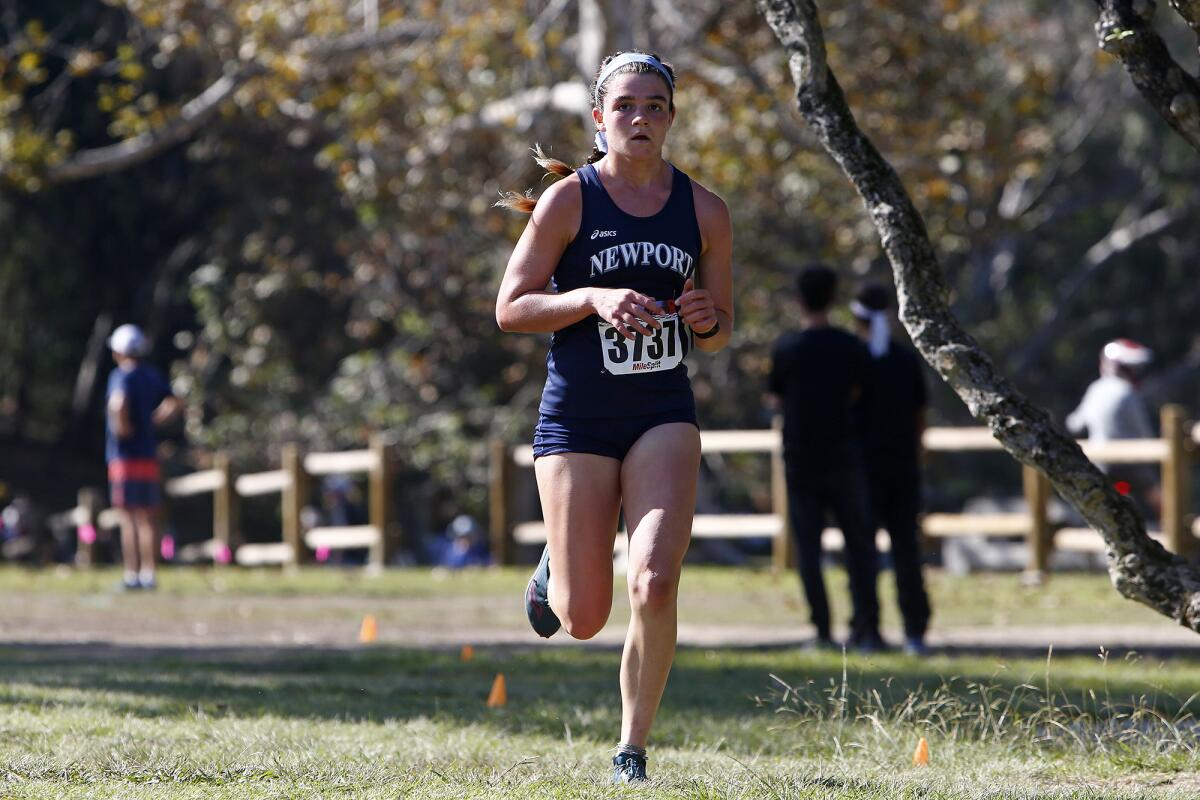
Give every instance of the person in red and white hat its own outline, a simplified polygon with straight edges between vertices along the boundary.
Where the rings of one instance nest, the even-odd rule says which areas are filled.
[[[1100,442],[1121,439],[1155,438],[1150,414],[1138,387],[1153,360],[1153,353],[1148,347],[1132,339],[1122,338],[1108,342],[1100,353],[1100,377],[1089,386],[1077,408],[1067,418],[1067,428],[1076,435],[1086,434],[1089,441]],[[1119,491],[1142,498],[1156,511],[1160,505],[1160,496],[1153,469],[1147,465],[1115,465],[1096,462],[1112,478]]]

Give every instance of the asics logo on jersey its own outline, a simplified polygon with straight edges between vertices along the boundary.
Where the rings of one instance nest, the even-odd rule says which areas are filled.
[[[617,231],[613,230],[601,230],[597,229],[592,232],[590,239],[594,240],[598,238],[613,237],[617,236]]]

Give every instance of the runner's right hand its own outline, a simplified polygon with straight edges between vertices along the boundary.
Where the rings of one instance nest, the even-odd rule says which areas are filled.
[[[652,336],[652,329],[662,328],[661,324],[653,315],[663,313],[661,306],[655,299],[641,293],[628,289],[615,289],[595,288],[591,290],[590,304],[595,314],[611,324],[627,339],[633,340],[637,334]]]

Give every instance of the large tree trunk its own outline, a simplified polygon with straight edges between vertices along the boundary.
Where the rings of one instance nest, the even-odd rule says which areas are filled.
[[[1084,456],[1079,446],[1043,410],[1030,402],[1003,376],[950,312],[941,270],[924,225],[896,173],[857,126],[835,78],[826,65],[823,37],[814,0],[758,0],[759,9],[787,52],[800,113],[863,198],[893,268],[902,321],[919,351],[1012,456],[1043,471],[1061,496],[1074,506],[1105,539],[1109,573],[1120,593],[1200,632],[1200,573],[1147,536],[1144,523],[1130,501],[1116,493],[1102,473]]]

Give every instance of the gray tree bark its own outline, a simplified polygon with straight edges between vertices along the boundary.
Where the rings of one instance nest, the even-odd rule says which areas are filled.
[[[1183,139],[1200,152],[1200,82],[1173,59],[1164,41],[1150,26],[1156,8],[1154,0],[1095,0],[1100,15],[1095,26],[1099,47],[1119,58],[1139,92]],[[1200,4],[1194,0],[1172,0],[1172,6],[1200,37]]]
[[[949,310],[941,269],[922,220],[894,170],[858,127],[832,72],[827,66],[822,32],[814,0],[757,0],[758,8],[787,52],[799,112],[860,194],[873,221],[893,269],[902,321],[920,352],[1012,456],[1043,471],[1058,492],[1104,537],[1109,574],[1118,591],[1193,630],[1200,631],[1200,574],[1185,561],[1167,551],[1146,535],[1145,525],[1130,501],[1120,496],[1078,446],[1044,410],[1031,403],[1001,374]]]

